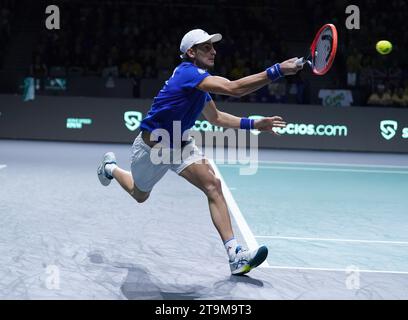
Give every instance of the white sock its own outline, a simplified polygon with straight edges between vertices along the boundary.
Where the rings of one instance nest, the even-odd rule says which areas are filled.
[[[236,249],[238,245],[237,241],[234,236],[233,238],[230,239],[224,242],[224,245],[226,250],[229,257],[229,260],[232,261],[235,259],[236,253]]]
[[[106,164],[105,166],[105,170],[107,174],[113,177],[113,171],[118,167],[117,165],[112,163],[113,164]]]

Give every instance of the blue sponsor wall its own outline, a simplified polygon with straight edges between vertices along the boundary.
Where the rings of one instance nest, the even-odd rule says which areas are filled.
[[[251,117],[281,115],[288,124],[286,128],[280,131],[281,137],[276,137],[266,132],[258,135],[260,147],[271,148],[305,149],[318,150],[337,150],[408,153],[408,109],[355,107],[343,108],[316,106],[242,103],[218,103],[218,109],[239,116]],[[131,143],[139,131],[140,122],[147,112],[152,101],[151,99],[129,99],[74,97],[39,96],[33,101],[25,102],[18,95],[0,95],[0,138],[19,139],[33,139],[67,141]],[[213,132],[222,136],[223,128],[215,127],[200,117],[193,129],[197,132]]]

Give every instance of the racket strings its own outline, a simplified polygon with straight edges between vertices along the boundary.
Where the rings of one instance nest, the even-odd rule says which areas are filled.
[[[317,40],[314,59],[314,66],[317,71],[321,71],[325,69],[329,63],[330,57],[333,50],[333,33],[331,29],[327,27],[321,34],[318,41]]]

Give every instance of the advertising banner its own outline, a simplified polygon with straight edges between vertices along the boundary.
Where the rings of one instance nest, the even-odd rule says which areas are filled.
[[[217,103],[219,110],[239,116],[256,119],[261,117],[279,115],[287,122],[286,128],[278,129],[279,137],[268,133],[259,133],[256,129],[250,132],[259,139],[259,147],[268,148],[363,151],[408,153],[408,110],[389,108],[376,108],[360,107],[342,108],[317,106],[243,103]],[[149,110],[152,99],[127,99],[39,96],[33,101],[24,102],[20,96],[0,95],[0,138],[70,141],[132,143],[139,132],[141,122]],[[213,125],[201,116],[192,129],[196,132],[213,132],[214,136],[221,135],[226,129]]]

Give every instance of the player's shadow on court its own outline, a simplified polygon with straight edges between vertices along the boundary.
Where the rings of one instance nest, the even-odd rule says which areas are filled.
[[[216,282],[214,285],[209,285],[209,287],[198,286],[189,286],[185,287],[179,286],[176,288],[173,287],[169,290],[161,288],[152,281],[153,275],[148,272],[148,270],[140,266],[127,266],[128,274],[124,282],[121,287],[121,291],[126,298],[130,300],[141,299],[168,300],[191,300],[203,298],[219,297],[223,297],[227,299],[231,298],[231,291],[237,284],[242,283],[258,287],[263,287],[264,283],[260,280],[246,276],[231,276],[226,280]]]
[[[113,267],[127,270],[127,275],[120,288],[124,296],[130,300],[193,300],[195,299],[216,297],[232,298],[231,293],[236,286],[242,283],[260,288],[264,286],[264,282],[246,275],[242,276],[230,276],[224,280],[216,282],[207,286],[198,285],[178,286],[176,288],[172,286],[168,288],[159,286],[161,280],[155,280],[154,275],[146,268],[142,266],[127,263],[111,262],[99,252],[93,252],[88,254],[90,262],[96,264],[106,264]]]
[[[225,280],[219,281],[214,284],[214,288],[216,292],[221,293],[223,292],[221,291],[231,292],[237,285],[242,283],[247,284],[251,286],[259,287],[260,288],[264,286],[264,285],[263,281],[253,278],[247,275],[240,276],[236,276],[232,275],[230,277]]]
[[[157,285],[152,280],[152,275],[148,271],[148,270],[140,266],[132,265],[134,266],[127,266],[128,274],[124,282],[121,287],[122,294],[129,300],[151,299],[158,300],[191,300],[200,298],[201,296],[198,292],[203,288],[199,286],[195,287],[190,286],[187,288],[177,288],[177,292],[172,292],[164,290]]]
[[[125,297],[130,300],[146,300],[150,299],[155,300],[191,300],[201,298],[201,294],[199,292],[206,288],[200,286],[192,287],[192,286],[177,288],[175,293],[173,287],[171,292],[160,287],[155,283],[160,283],[160,281],[154,281],[154,276],[144,267],[137,265],[110,261],[100,252],[95,251],[88,254],[89,261],[94,264],[106,264],[116,268],[127,269],[127,276],[120,288]]]
[[[237,276],[231,275],[229,281],[235,283],[244,283],[253,285],[259,287],[263,287],[264,285],[263,281],[256,279],[246,275],[241,276]]]

